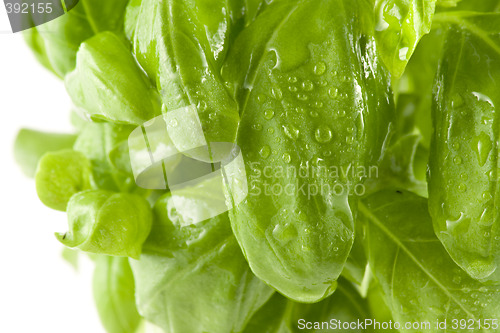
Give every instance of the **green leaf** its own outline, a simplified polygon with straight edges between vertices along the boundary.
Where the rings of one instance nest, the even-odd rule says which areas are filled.
[[[372,285],[369,291],[368,290],[367,300],[371,314],[371,316],[379,322],[387,322],[391,321],[394,322],[391,311],[386,304],[386,303],[382,289],[379,284],[376,282],[371,284]],[[399,332],[399,330],[395,329],[385,329],[384,332]]]
[[[141,261],[131,261],[137,288],[137,302],[140,313],[149,321],[161,327],[170,333],[196,333],[213,332],[222,333],[241,332],[250,318],[272,295],[273,291],[252,274],[231,231],[227,213],[196,224],[189,224],[187,217],[179,215],[174,203],[189,200],[189,196],[172,196],[168,194],[159,199],[155,205],[155,220],[151,234],[144,246]]]
[[[103,31],[113,31],[120,32],[123,26],[123,19],[124,13],[128,0],[80,0],[78,4],[67,13],[49,22],[31,29],[25,32],[25,38],[39,60],[44,66],[53,71],[62,78],[69,72],[75,68],[77,51],[81,43],[96,34]]]
[[[353,242],[354,230],[355,198],[349,199],[347,195],[355,190],[362,192],[362,181],[381,158],[383,147],[388,140],[394,113],[388,73],[378,59],[377,51],[370,27],[372,13],[367,6],[351,1],[323,1],[275,1],[265,8],[251,25],[240,34],[230,52],[223,73],[240,105],[241,120],[237,141],[245,160],[249,194],[247,198],[230,213],[233,230],[254,273],[260,278],[286,296],[301,302],[316,302],[330,295],[335,290],[336,280],[342,270]]]
[[[127,258],[103,256],[99,256],[96,262],[93,281],[93,291],[95,303],[102,323],[108,333],[133,333],[138,327],[141,319],[136,307],[135,300],[135,293],[134,278]]]
[[[198,114],[207,142],[233,142],[239,121],[236,104],[229,95],[220,76],[220,67],[228,49],[228,43],[234,24],[232,18],[239,15],[233,12],[238,9],[237,1],[171,0],[159,2],[155,0],[131,1],[127,11],[126,29],[138,62],[155,83],[167,110],[173,110],[192,105],[196,105]]]
[[[29,177],[34,177],[39,160],[45,153],[57,151],[71,148],[75,142],[76,136],[72,134],[59,134],[43,132],[29,129],[21,129],[16,136],[14,147],[14,156],[16,161],[25,175]]]
[[[403,74],[404,70],[414,51],[420,39],[431,30],[432,23],[432,19],[435,9],[436,0],[375,0],[375,15],[377,19],[375,30],[375,35],[382,59],[394,76],[399,77]]]
[[[429,332],[465,332],[469,330],[452,328],[452,319],[470,319],[483,321],[489,318],[496,318],[500,310],[500,286],[484,285],[472,279],[454,263],[435,235],[432,226],[432,221],[428,213],[427,200],[408,192],[397,190],[387,190],[370,196],[360,204],[360,219],[367,227],[367,240],[366,245],[370,266],[382,289],[385,301],[391,310],[395,321],[402,323],[409,322],[429,322],[431,326],[424,329]],[[436,327],[436,321],[443,322],[448,321],[448,329],[444,330]],[[416,331],[401,327],[400,332],[412,332]],[[476,324],[475,329],[482,332],[488,331],[484,327],[480,330]]]
[[[421,134],[422,138],[420,144],[428,150],[433,130],[431,112],[433,99],[432,98],[432,92],[444,43],[444,34],[443,29],[437,27],[422,38],[408,64],[401,80],[399,90],[400,94],[397,100],[397,105],[400,135],[404,135],[412,133],[416,130]]]
[[[436,233],[454,260],[475,279],[500,283],[500,228],[500,220],[499,209],[500,205],[499,160],[500,116],[497,108],[500,104],[500,96],[498,89],[500,82],[500,42],[497,37],[500,32],[500,14],[490,14],[460,12],[439,14],[439,22],[448,26],[444,53],[435,86],[433,118],[435,130],[431,145],[429,184],[429,203]]]
[[[452,8],[452,10],[463,11],[486,12],[500,12],[500,0],[461,0],[456,7]],[[452,1],[454,0],[449,0]]]
[[[148,78],[137,64],[128,48],[120,38],[109,32],[99,34],[83,43],[78,52],[76,70],[66,76],[65,82],[67,90],[75,104],[89,114],[93,120],[104,120],[127,124],[140,124],[157,116],[161,113],[161,104],[158,96]]]
[[[463,0],[437,0],[436,5],[442,7],[456,7],[459,2]]]
[[[70,200],[67,208],[69,231],[63,234],[57,233],[56,236],[60,242],[69,247],[92,253],[116,256],[128,256],[134,258],[139,258],[143,244],[150,232],[152,223],[152,213],[148,202],[140,196],[124,193],[116,193],[100,190],[88,190],[74,195]]]
[[[66,211],[66,207],[71,197],[77,193],[91,188],[91,166],[89,160],[81,153],[71,150],[62,150],[60,151],[47,153],[41,158],[35,175],[36,187],[37,192],[40,199],[45,205],[55,210]]]
[[[343,324],[361,321],[362,322],[371,317],[368,308],[366,300],[362,299],[353,287],[346,280],[341,280],[337,290],[333,295],[318,303],[312,304],[302,304],[287,299],[279,294],[275,294],[254,316],[244,331],[244,333],[286,333],[301,332],[305,331],[318,333],[335,331],[346,332],[375,332],[371,329],[343,329]]]

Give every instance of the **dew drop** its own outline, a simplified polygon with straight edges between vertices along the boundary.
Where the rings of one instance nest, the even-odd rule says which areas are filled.
[[[338,89],[336,88],[330,88],[328,92],[329,96],[334,99],[338,97]]]
[[[291,158],[290,154],[286,153],[285,152],[282,156],[282,158],[285,163],[289,163],[291,162]]]
[[[465,192],[467,191],[467,187],[466,185],[462,183],[462,185],[461,183],[458,187],[458,190],[461,192]]]
[[[297,99],[298,99],[302,101],[304,101],[308,100],[308,96],[304,94],[299,93],[298,95],[297,93],[297,97],[296,95]]]
[[[458,143],[454,143],[452,146],[455,151],[459,150],[460,148],[460,144]]]
[[[169,122],[169,126],[173,127],[177,127],[178,126],[178,122],[177,119],[171,119]]]
[[[274,116],[274,111],[272,110],[266,110],[264,113],[264,117],[269,120],[271,120]]]
[[[273,90],[271,91],[273,96],[276,100],[281,100],[283,97],[283,93],[281,89],[276,87],[271,89]]]
[[[315,65],[313,70],[315,75],[323,75],[326,71],[327,67],[325,63],[322,61]]]
[[[268,128],[268,132],[271,134],[273,134],[275,132],[274,128],[270,127],[272,128]]]
[[[315,118],[319,116],[318,112],[314,111],[311,111],[310,114],[311,117]]]
[[[486,192],[483,192],[482,196],[483,200],[491,200],[492,198],[492,194],[488,191],[484,191]]]
[[[291,76],[288,78],[288,82],[291,83],[296,83],[298,80],[296,76]]]
[[[270,156],[271,152],[271,150],[269,146],[265,145],[260,149],[259,153],[262,158],[266,159]]]
[[[323,102],[317,101],[314,103],[314,107],[317,108],[322,108],[324,106]]]
[[[283,126],[283,130],[284,130],[286,136],[295,141],[296,140],[298,139],[300,132],[296,127],[292,125],[287,125],[289,126]]]
[[[261,131],[262,129],[262,125],[260,124],[254,124],[252,127],[253,129],[257,131]]]
[[[484,166],[488,158],[493,147],[493,143],[492,142],[486,133],[482,132],[473,142],[473,147],[472,145],[473,150],[475,150],[477,154],[477,156],[480,166]]]
[[[314,88],[314,84],[309,80],[307,80],[302,83],[302,89],[305,91],[312,91]]]
[[[204,101],[199,101],[197,105],[198,110],[203,111],[205,111],[207,108],[207,103]]]
[[[295,92],[299,89],[297,87],[293,86],[289,86],[288,88],[290,92]]]
[[[458,156],[454,158],[453,161],[456,165],[460,165],[462,162],[462,158]]]
[[[316,140],[320,143],[326,143],[331,141],[332,137],[332,132],[329,127],[325,125],[322,125],[318,127],[315,132],[315,136]]]

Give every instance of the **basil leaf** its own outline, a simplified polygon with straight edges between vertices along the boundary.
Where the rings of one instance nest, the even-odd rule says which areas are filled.
[[[99,34],[83,43],[78,52],[76,69],[66,77],[65,81],[67,90],[76,106],[83,109],[95,120],[105,120],[120,123],[138,125],[157,116],[161,113],[161,104],[156,92],[146,76],[139,67],[126,45],[115,35],[109,32]]]
[[[385,301],[391,310],[395,321],[400,323],[411,322],[429,322],[430,324],[425,330],[431,332],[443,332],[442,328],[436,326],[436,322],[448,322],[448,330],[459,332],[466,331],[457,327],[452,329],[452,321],[463,319],[482,320],[496,317],[500,308],[500,286],[484,285],[471,278],[454,263],[434,233],[431,219],[428,213],[427,200],[408,192],[397,190],[386,190],[366,198],[360,205],[360,220],[365,224],[367,232],[366,245],[370,266],[382,289]],[[415,332],[402,326],[400,332]],[[475,329],[481,330],[476,324]]]
[[[95,303],[102,323],[108,333],[127,333],[134,332],[139,325],[141,319],[135,304],[134,283],[133,275],[127,258],[103,256],[99,256],[96,262],[96,266],[93,279],[93,291]]]
[[[500,32],[500,14],[488,14],[460,12],[458,13],[441,13],[439,19],[441,23],[448,25],[444,54],[435,85],[435,106],[433,113],[435,132],[431,144],[429,184],[429,204],[436,234],[455,261],[474,278],[483,281],[500,282],[500,263],[499,198],[499,154],[500,120],[497,108],[500,104],[498,89],[500,82],[500,43],[496,37]]]
[[[121,31],[123,24],[123,19],[124,13],[128,0],[80,0],[76,6],[65,14],[49,22],[31,29],[25,32],[25,38],[37,57],[44,66],[53,71],[62,78],[69,72],[75,68],[76,60],[76,54],[81,43],[98,33],[104,31]]]
[[[399,77],[403,74],[404,70],[414,51],[420,39],[431,30],[432,23],[432,19],[435,9],[436,0],[375,0],[375,15],[377,18],[375,35],[382,59],[394,76]]]
[[[131,261],[137,288],[136,294],[139,312],[147,319],[170,333],[179,333],[190,332],[194,333],[213,332],[223,333],[240,332],[253,314],[269,299],[273,291],[252,274],[231,231],[227,213],[193,225],[187,224],[187,218],[178,214],[175,205],[175,201],[189,200],[189,197],[177,197],[166,194],[157,201],[154,208],[155,216],[153,228],[150,236],[144,245],[143,254],[140,261]]]
[[[302,302],[316,302],[330,295],[335,290],[336,280],[342,270],[353,243],[354,231],[355,198],[348,199],[355,189],[362,191],[362,182],[367,175],[353,174],[351,168],[368,172],[371,166],[376,166],[381,157],[383,148],[388,139],[394,114],[388,72],[378,59],[376,46],[370,30],[371,11],[357,2],[336,0],[332,1],[275,1],[265,8],[253,23],[240,34],[230,52],[223,73],[240,105],[241,120],[237,141],[244,157],[249,187],[249,196],[230,213],[233,230],[253,271],[257,276],[289,298]]]
[[[173,110],[188,106],[195,105],[207,142],[233,142],[238,124],[238,116],[236,104],[229,95],[220,76],[220,67],[228,48],[227,42],[231,33],[234,23],[232,19],[236,1],[201,1],[171,0],[159,2],[155,0],[143,0],[141,1],[132,1],[129,6],[126,21],[128,36],[132,42],[134,53],[138,62],[155,83],[167,110]]]
[[[30,129],[21,129],[16,136],[14,147],[14,156],[16,161],[25,175],[29,177],[34,177],[39,160],[45,153],[58,151],[71,148],[75,142],[76,136],[72,134],[60,134],[43,132]]]
[[[46,153],[40,160],[35,177],[37,193],[41,201],[47,206],[56,210],[65,211],[69,200],[74,194],[91,188],[91,166],[89,160],[81,153],[71,150],[64,150],[60,151]]]
[[[63,234],[57,233],[56,236],[60,242],[69,247],[92,253],[116,256],[128,256],[134,258],[139,258],[143,244],[151,230],[152,216],[149,204],[144,198],[136,195],[124,193],[116,193],[100,190],[89,190],[76,194],[71,197],[67,208],[69,231]]]

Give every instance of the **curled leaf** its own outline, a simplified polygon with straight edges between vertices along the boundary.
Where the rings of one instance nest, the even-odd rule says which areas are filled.
[[[127,124],[140,124],[159,115],[161,111],[161,104],[158,95],[147,77],[138,65],[122,39],[110,32],[104,32],[97,35],[83,43],[78,51],[76,69],[68,75],[65,80],[67,90],[75,104],[89,114],[93,120],[104,120]]]
[[[69,231],[63,234],[57,233],[56,237],[66,246],[79,249],[87,252],[115,256],[128,256],[134,258],[139,258],[143,243],[149,234],[152,223],[152,213],[148,202],[140,196],[124,193],[116,193],[100,190],[89,190],[74,195],[69,202],[67,211],[68,217]]]

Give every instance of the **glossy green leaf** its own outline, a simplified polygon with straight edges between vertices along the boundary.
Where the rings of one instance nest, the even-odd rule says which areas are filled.
[[[199,117],[207,142],[233,142],[238,124],[237,106],[227,92],[220,75],[220,67],[228,49],[227,43],[233,27],[232,17],[239,16],[234,11],[238,8],[237,1],[171,0],[165,1],[145,0],[130,2],[126,22],[128,37],[132,41],[134,53],[139,63],[148,75],[155,83],[167,110],[173,110],[192,105],[196,106]]]
[[[381,157],[384,144],[388,139],[394,113],[388,73],[378,58],[377,51],[370,26],[372,12],[360,2],[336,1],[279,1],[271,3],[239,37],[232,48],[223,73],[240,105],[241,120],[237,142],[245,159],[249,193],[248,198],[230,213],[233,230],[254,273],[260,278],[286,296],[301,302],[316,302],[328,296],[335,290],[336,280],[342,270],[352,245],[354,236],[353,214],[355,198],[348,199],[348,193],[363,192],[362,181],[378,162]]]
[[[431,146],[429,184],[429,203],[436,233],[454,260],[474,278],[484,281],[500,282],[500,210],[499,160],[500,120],[497,108],[500,104],[500,95],[498,89],[500,82],[500,14],[460,13],[440,13],[439,21],[443,24],[449,24],[446,39],[445,49],[435,86],[435,107],[433,111],[433,118],[435,130]]]
[[[414,51],[420,39],[431,30],[432,23],[432,19],[435,9],[436,0],[375,0],[375,15],[377,19],[375,30],[377,31],[375,35],[380,53],[383,60],[395,77],[399,77],[403,74],[404,70]]]
[[[57,232],[56,237],[65,245],[71,248],[77,248],[86,252],[116,256],[126,256],[139,259],[143,244],[150,232],[152,223],[152,215],[149,203],[143,198],[136,195],[124,193],[116,193],[100,190],[88,190],[74,195],[70,200],[67,208],[69,231],[63,234]]]
[[[16,161],[26,176],[30,177],[34,177],[39,160],[46,153],[72,148],[77,136],[70,134],[60,134],[43,132],[30,129],[21,129],[16,136],[14,147],[14,156]]]
[[[370,328],[361,327],[363,328],[344,329],[345,323],[355,323],[362,322],[371,317],[369,313],[367,301],[362,299],[353,287],[344,280],[339,283],[338,288],[334,294],[323,301],[313,304],[302,304],[287,299],[279,294],[275,294],[254,316],[243,333],[280,333],[313,332],[317,333],[337,331],[338,332],[375,332]]]
[[[134,278],[127,258],[103,256],[99,256],[96,262],[96,266],[93,279],[93,291],[95,303],[102,323],[108,333],[133,333],[138,327],[141,319],[136,307],[135,300],[135,293]]]
[[[411,322],[429,322],[430,326],[421,330],[428,332],[468,332],[468,329],[453,328],[453,319],[476,320],[472,325],[476,332],[490,332],[483,325],[480,330],[477,320],[496,319],[500,310],[500,286],[484,285],[471,278],[451,259],[433,231],[431,218],[428,213],[427,199],[419,197],[411,193],[397,190],[387,190],[373,195],[365,199],[360,206],[360,220],[366,225],[367,231],[366,245],[370,266],[382,289],[385,301],[391,310],[395,321],[402,323]],[[447,329],[436,328],[436,322],[444,322],[446,319],[448,323]],[[414,330],[401,327],[400,332],[414,332]]]
[[[60,151],[47,153],[41,158],[35,175],[36,189],[40,200],[47,206],[56,210],[65,211],[69,200],[74,194],[91,188],[91,165],[89,160],[81,153],[71,150],[62,150]]]
[[[157,116],[161,113],[161,104],[156,91],[145,74],[137,64],[128,48],[120,38],[109,32],[99,34],[83,43],[78,52],[76,70],[67,75],[65,81],[67,90],[75,104],[89,114],[92,119],[112,121],[112,122],[138,125]]]
[[[168,194],[159,199],[155,205],[155,220],[151,234],[144,246],[144,252],[140,261],[131,261],[137,288],[137,302],[140,313],[148,320],[171,333],[197,333],[212,332],[223,333],[240,332],[253,314],[269,299],[273,291],[252,274],[231,231],[227,213],[196,224],[187,224],[187,219],[179,214],[175,206],[175,200],[180,201],[189,197],[173,197]]]
[[[96,34],[103,31],[113,31],[120,32],[123,26],[123,19],[124,13],[128,0],[80,0],[78,4],[66,14],[44,24],[31,29],[25,32],[25,38],[40,62],[46,67],[54,71],[58,76],[63,77],[75,68],[77,51],[81,43]]]

